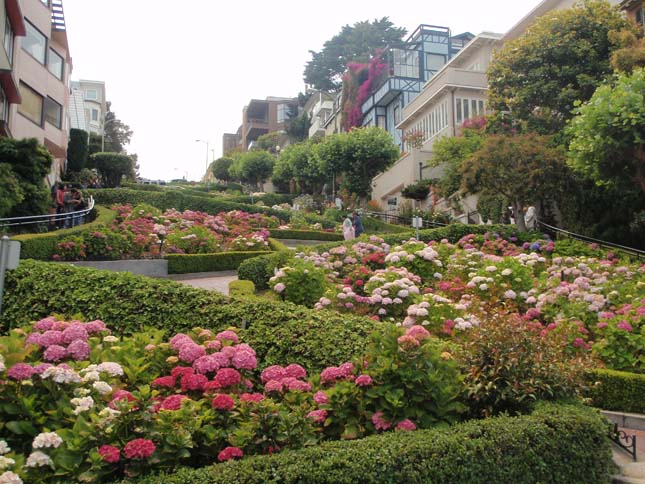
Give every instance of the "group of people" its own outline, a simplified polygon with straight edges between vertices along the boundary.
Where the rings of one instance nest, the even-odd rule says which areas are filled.
[[[346,217],[343,222],[342,228],[343,234],[345,240],[351,240],[355,238],[360,236],[364,231],[361,218],[358,212],[348,213]]]
[[[537,216],[535,207],[531,205],[532,206],[525,207],[520,215],[524,217],[525,223],[526,228],[530,230],[535,230],[537,227]],[[515,223],[515,216],[514,212],[513,207],[509,207],[502,210],[501,223],[504,224],[510,224]]]
[[[54,207],[57,215],[56,220],[56,228],[69,228],[84,223],[84,216],[74,213],[82,210],[86,208],[86,204],[82,192],[78,189],[68,184],[58,183],[52,187],[51,193],[53,209]],[[64,214],[71,214],[66,216]]]

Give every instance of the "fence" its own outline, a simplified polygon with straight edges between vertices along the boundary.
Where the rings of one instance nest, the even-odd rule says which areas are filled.
[[[87,208],[77,211],[58,214],[50,214],[30,216],[7,218],[0,218],[0,231],[4,231],[9,227],[17,227],[42,224],[54,224],[57,222],[64,221],[69,218],[80,217],[85,216],[93,210],[95,202],[91,195],[88,199]]]

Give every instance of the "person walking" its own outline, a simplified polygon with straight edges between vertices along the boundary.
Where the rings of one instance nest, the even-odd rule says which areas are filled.
[[[354,212],[353,219],[353,224],[355,237],[360,237],[360,236],[364,231],[363,225],[362,224],[362,220],[359,213],[358,212]]]
[[[347,214],[347,215],[344,221],[343,220],[342,228],[344,239],[345,240],[351,240],[355,238],[355,234],[353,222],[350,214]]]
[[[70,204],[72,212],[77,212],[83,210],[85,207],[85,202],[81,191],[75,188],[71,188],[71,199]],[[72,221],[72,226],[76,226],[80,224],[84,223],[84,215],[74,214]]]
[[[62,216],[65,212],[65,187],[62,183],[58,183],[55,200],[56,208],[57,220],[56,225],[59,229],[64,227],[65,221],[64,217]]]

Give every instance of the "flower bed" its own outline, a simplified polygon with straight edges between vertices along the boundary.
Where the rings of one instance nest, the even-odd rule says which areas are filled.
[[[609,254],[602,257],[558,255],[558,243],[546,240],[521,243],[488,233],[483,235],[466,235],[453,244],[446,239],[426,243],[413,240],[394,246],[377,237],[347,245],[300,253],[270,279],[270,287],[286,300],[323,310],[362,315],[408,327],[419,324],[427,328],[433,335],[459,341],[467,339],[469,330],[484,321],[514,315],[535,325],[540,331],[566,333],[571,348],[589,351],[611,369],[645,372],[645,266],[622,261]],[[571,251],[568,241],[564,250]]]

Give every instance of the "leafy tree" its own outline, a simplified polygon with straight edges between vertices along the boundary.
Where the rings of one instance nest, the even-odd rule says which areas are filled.
[[[24,194],[17,177],[13,171],[11,165],[7,163],[0,163],[0,217],[5,217],[11,213],[12,209],[24,200]]]
[[[411,199],[419,201],[425,200],[429,194],[431,182],[430,180],[421,180],[413,184],[407,185],[402,191],[402,196],[405,198]]]
[[[89,168],[95,168],[93,162],[92,155],[98,153],[102,151],[101,146],[102,148],[102,137],[98,134],[91,131],[89,136],[88,153],[88,157],[86,161],[86,166]]]
[[[316,143],[312,141],[307,141],[287,146],[281,153],[274,167],[273,181],[278,183],[283,187],[289,187],[292,180],[297,183],[301,193],[316,194],[320,192],[328,177],[326,173],[321,169],[321,165],[316,154]]]
[[[630,183],[636,183],[645,195],[645,69],[639,68],[630,76],[620,75],[614,85],[606,84],[597,89],[590,101],[580,106],[568,129],[572,139],[570,146],[570,162],[572,167],[599,183],[611,183],[620,187]]]
[[[91,155],[102,182],[103,186],[109,188],[119,187],[124,176],[131,179],[135,179],[135,169],[133,160],[130,156],[119,153],[107,152],[102,152]]]
[[[366,62],[379,49],[385,48],[388,44],[399,43],[407,31],[403,28],[395,27],[388,17],[376,19],[372,22],[367,21],[357,22],[353,26],[345,25],[338,34],[324,43],[323,48],[320,52],[310,51],[312,58],[306,65],[304,73],[304,81],[315,89],[326,91],[337,91],[341,85],[341,76],[345,71],[348,63],[352,61]]]
[[[525,205],[539,205],[545,201],[555,199],[562,190],[562,181],[568,173],[564,155],[561,149],[552,147],[552,138],[531,133],[513,136],[505,135],[491,135],[485,138],[480,149],[472,155],[468,163],[463,163],[461,167],[463,178],[462,187],[471,193],[481,193],[489,196],[500,195],[509,200],[516,214],[522,214]],[[523,217],[516,216],[516,223],[520,231],[526,230]]]
[[[576,101],[586,101],[592,96],[596,88],[612,73],[610,57],[616,46],[610,41],[609,32],[623,30],[629,26],[619,10],[605,1],[588,0],[569,9],[552,12],[538,19],[528,32],[519,38],[506,44],[495,56],[488,70],[490,107],[501,115],[510,111],[511,119],[525,124],[528,129],[548,133],[557,133],[573,115],[572,111]]]
[[[610,32],[610,39],[618,48],[612,53],[611,60],[611,64],[615,71],[628,74],[638,67],[645,67],[645,37],[640,29],[637,33],[632,28],[616,32]]]
[[[213,174],[216,179],[228,182],[230,179],[229,169],[234,161],[232,158],[225,157],[221,157],[213,162],[211,166]]]
[[[133,133],[129,126],[116,117],[115,113],[111,111],[111,103],[107,101],[107,111],[105,115],[104,130],[104,152],[125,153],[125,145],[129,144]]]
[[[299,142],[308,139],[311,122],[306,111],[301,114],[296,116],[290,116],[285,123],[285,130],[291,142]]]
[[[18,140],[9,138],[0,138],[0,159],[2,163],[10,165],[13,176],[17,181],[22,194],[22,201],[12,206],[9,216],[24,216],[45,214],[51,202],[49,191],[45,186],[44,178],[49,174],[53,159],[49,151],[34,138],[30,138]],[[5,170],[5,177],[9,173]],[[12,182],[8,179],[8,184]]]
[[[72,128],[70,131],[70,137],[67,150],[67,170],[71,172],[80,172],[86,165],[88,154],[89,145],[88,144],[88,132],[81,130]]]
[[[282,135],[278,132],[271,132],[260,136],[256,141],[255,149],[260,150],[268,151],[272,154],[277,155],[278,151],[277,147],[281,144],[281,139]]]
[[[371,192],[371,181],[375,176],[384,171],[395,162],[399,155],[398,146],[394,144],[392,137],[383,129],[375,127],[353,129],[348,132],[339,133],[323,138],[317,146],[317,150],[321,171],[331,178],[332,173],[337,175],[342,174],[343,182],[343,188],[363,198],[368,197]]]
[[[233,178],[260,188],[263,189],[263,184],[272,174],[275,161],[275,157],[266,151],[252,151],[240,155],[235,159],[233,165],[229,168],[229,172]]]

